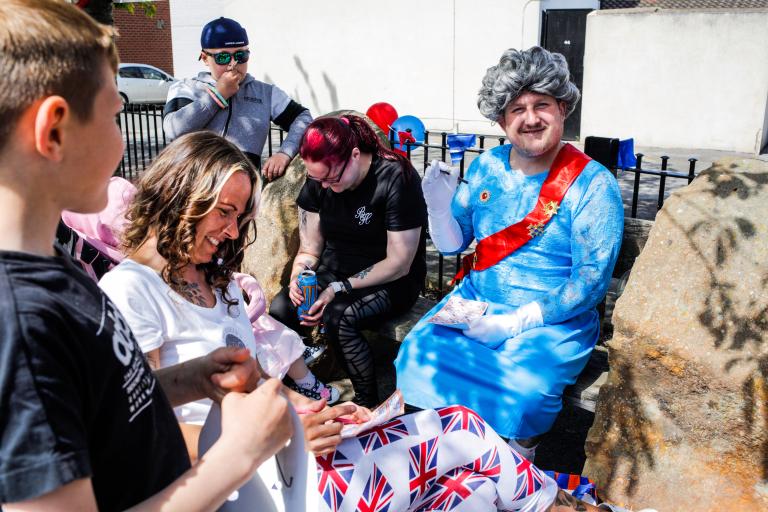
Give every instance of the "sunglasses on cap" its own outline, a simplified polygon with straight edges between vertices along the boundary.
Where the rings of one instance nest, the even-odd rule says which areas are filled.
[[[211,53],[205,50],[201,50],[203,54],[213,57],[215,63],[219,65],[228,65],[234,57],[235,62],[239,64],[248,62],[250,55],[250,50],[238,50],[234,52],[225,52]]]

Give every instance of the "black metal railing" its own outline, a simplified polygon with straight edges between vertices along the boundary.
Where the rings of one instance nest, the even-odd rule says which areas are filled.
[[[122,132],[125,145],[124,154],[116,173],[126,179],[133,180],[151,163],[154,158],[167,144],[162,126],[163,104],[125,104],[122,111],[117,115],[117,122]]]
[[[626,215],[635,218],[653,219],[671,190],[688,184],[695,178],[697,158],[688,158],[687,170],[683,172],[670,167],[670,156],[661,155],[658,162],[649,162],[645,155],[638,152],[636,165],[632,167],[622,167],[603,162],[616,176],[622,190]],[[126,104],[117,121],[121,128],[126,146],[117,174],[134,181],[168,143],[162,129],[162,105],[140,105]],[[405,143],[406,154],[417,169],[423,172],[431,160],[436,158],[445,161],[450,157],[447,141],[448,132],[425,132],[424,143]],[[428,270],[427,290],[440,296],[445,292],[447,266],[444,258],[430,243],[428,251],[428,269],[437,265],[437,279],[433,281]],[[460,176],[464,175],[465,165],[484,151],[507,142],[505,137],[477,135],[477,145],[466,150],[465,157],[460,163]],[[263,157],[270,157],[285,139],[285,131],[274,125],[269,133]],[[461,255],[450,258],[453,262],[451,276],[459,268]]]

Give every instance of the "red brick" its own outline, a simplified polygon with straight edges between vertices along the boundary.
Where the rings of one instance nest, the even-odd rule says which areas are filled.
[[[157,7],[157,12],[153,18],[148,18],[138,6],[134,15],[119,9],[114,9],[114,14],[115,25],[119,31],[117,42],[121,62],[141,63],[153,65],[173,75],[172,37],[169,0],[158,0],[154,3]]]

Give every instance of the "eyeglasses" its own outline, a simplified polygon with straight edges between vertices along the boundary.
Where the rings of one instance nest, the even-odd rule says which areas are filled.
[[[203,54],[213,57],[215,63],[219,65],[229,65],[233,57],[237,64],[248,62],[250,55],[250,50],[238,50],[234,52],[225,52],[211,53],[205,50],[201,50]]]
[[[348,164],[350,159],[348,159],[344,164],[341,170],[335,178],[318,178],[314,177],[307,173],[307,178],[314,181],[331,185],[334,184],[339,183]]]

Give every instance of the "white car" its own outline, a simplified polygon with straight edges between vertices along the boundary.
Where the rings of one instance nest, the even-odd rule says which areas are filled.
[[[155,67],[147,64],[121,63],[118,70],[117,83],[118,89],[124,103],[157,103],[162,104],[166,102],[169,86],[178,79]]]

